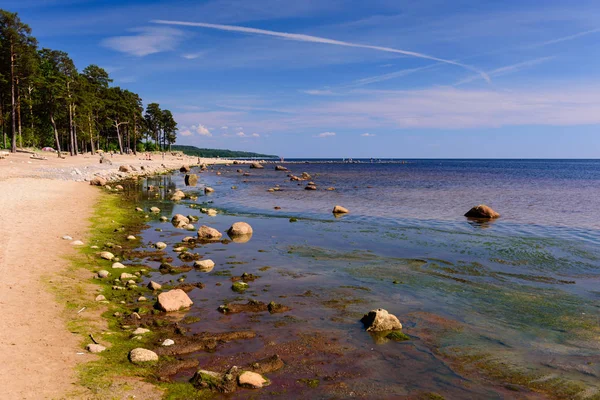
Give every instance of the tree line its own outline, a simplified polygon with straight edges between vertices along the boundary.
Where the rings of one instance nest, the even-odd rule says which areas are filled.
[[[107,71],[96,65],[89,65],[79,72],[73,61],[66,52],[39,47],[30,27],[21,21],[18,14],[0,9],[0,128],[2,132],[1,147],[15,153],[18,147],[55,147],[60,157],[62,151],[75,155],[88,151],[93,154],[100,149],[123,153],[143,151],[166,150],[176,141],[177,125],[170,110],[164,110],[156,103],[147,104],[145,111],[139,95],[121,87],[111,85],[112,81]]]

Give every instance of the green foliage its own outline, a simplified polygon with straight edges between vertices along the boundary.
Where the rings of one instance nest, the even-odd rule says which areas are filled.
[[[87,151],[105,150],[136,151],[142,139],[153,139],[156,147],[164,148],[176,141],[177,125],[170,110],[161,110],[159,104],[153,103],[148,107],[152,118],[145,118],[140,95],[121,88],[111,86],[112,80],[105,70],[93,64],[79,71],[68,54],[62,51],[44,48],[38,49],[36,39],[32,36],[30,27],[22,22],[17,14],[0,9],[0,130],[3,135],[0,147],[9,147],[16,152],[17,141],[19,147],[51,146],[59,150],[68,150],[72,156]]]
[[[220,157],[223,158],[279,158],[279,156],[262,154],[250,152],[226,150],[227,149],[216,149],[198,148],[194,146],[178,145],[174,145],[170,147],[174,151],[180,151],[189,156],[212,158]]]

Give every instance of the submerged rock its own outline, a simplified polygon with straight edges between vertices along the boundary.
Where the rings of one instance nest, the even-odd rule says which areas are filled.
[[[150,350],[142,348],[136,348],[131,350],[129,354],[129,358],[131,362],[135,364],[138,363],[150,362],[154,361],[158,361],[159,357],[156,353]]]
[[[349,213],[349,210],[341,206],[337,205],[335,207],[334,205],[333,212],[334,214],[343,213]]]
[[[317,190],[317,187],[314,185],[307,185],[305,188],[305,190]]]
[[[234,282],[231,288],[232,288],[232,290],[238,293],[243,293],[247,288],[248,290],[249,286],[247,283],[240,281],[236,282]]]
[[[205,186],[204,191],[206,194],[211,193],[213,193],[215,190],[213,188],[209,187],[206,187]]]
[[[485,205],[481,204],[470,209],[464,216],[470,218],[490,219],[494,219],[500,217],[500,214],[495,211],[491,208]]]
[[[263,165],[257,162],[253,162],[252,164],[251,162],[250,168],[255,169],[263,169],[264,167]]]
[[[158,305],[160,309],[166,312],[178,311],[184,308],[189,308],[193,303],[189,297],[183,290],[179,289],[175,289],[170,291],[162,293],[158,295]]]
[[[368,314],[364,315],[361,321],[365,326],[367,331],[375,332],[384,331],[394,330],[398,330],[402,329],[402,325],[396,316],[390,314],[385,310],[380,308],[375,310],[370,311]]]

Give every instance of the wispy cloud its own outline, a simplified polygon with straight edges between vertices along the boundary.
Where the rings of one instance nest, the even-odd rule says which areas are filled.
[[[257,133],[247,134],[245,132],[241,131],[236,133],[236,136],[244,138],[257,138],[261,136]]]
[[[181,57],[185,59],[190,60],[196,59],[202,56],[204,54],[201,52],[197,53],[190,53],[182,54]]]
[[[186,126],[182,126],[180,131],[179,134],[183,136],[191,136],[195,133],[201,136],[209,137],[213,136],[209,129],[205,126],[201,124],[197,124],[197,125]]]
[[[458,66],[476,72],[486,81],[490,81],[489,76],[484,72],[472,66],[454,61],[440,58],[417,52],[388,47],[369,45],[332,39],[310,35],[289,33],[247,27],[231,25],[211,24],[207,23],[179,21],[159,20],[153,20],[152,22],[160,24],[182,26],[198,27],[228,31],[270,36],[283,38],[296,41],[318,43],[348,47],[369,49],[379,51],[398,54],[413,57],[432,60],[447,64]]]
[[[201,136],[208,136],[208,137],[212,136],[212,135],[208,128],[200,124],[196,127],[193,127],[197,133]]]
[[[600,27],[595,29],[589,30],[558,38],[535,44],[528,47],[541,47],[572,40],[585,36],[596,33],[600,33]]]
[[[366,137],[374,137],[377,135],[370,133],[364,133],[359,136]]]
[[[324,132],[319,134],[314,136],[314,137],[321,138],[332,137],[336,135],[336,133],[334,132]]]
[[[554,56],[549,56],[547,57],[542,57],[506,66],[498,68],[488,72],[488,76],[495,77],[517,72],[524,69],[535,66],[555,58]],[[454,84],[454,86],[458,86],[467,83],[480,79],[480,76],[476,75],[472,76],[464,79]]]
[[[126,36],[116,36],[105,39],[100,43],[104,46],[120,52],[129,54],[141,57],[156,53],[173,50],[182,38],[183,32],[177,29],[161,27],[143,27],[139,28],[131,29],[132,32],[136,32],[138,34]]]

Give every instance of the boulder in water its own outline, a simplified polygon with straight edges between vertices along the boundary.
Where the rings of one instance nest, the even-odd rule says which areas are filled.
[[[185,184],[188,186],[194,186],[197,184],[198,180],[198,176],[195,174],[186,174],[185,179]]]
[[[488,206],[481,204],[470,209],[464,216],[469,218],[486,219],[494,219],[499,217],[501,215]]]
[[[375,310],[370,311],[368,314],[364,315],[361,321],[365,326],[367,331],[375,332],[393,330],[402,330],[402,325],[396,316],[390,314],[385,310],[380,308]]]
[[[187,294],[183,290],[179,289],[176,289],[165,292],[158,294],[158,307],[162,310],[166,312],[179,311],[180,309],[189,308],[193,303]]]
[[[191,222],[188,218],[181,214],[176,214],[172,219],[171,221],[173,225],[177,228],[183,228]]]
[[[261,164],[257,162],[253,162],[252,164],[251,162],[250,168],[255,169],[264,169],[264,166]]]
[[[198,238],[201,240],[218,240],[222,237],[222,233],[215,229],[205,225],[204,225],[199,228],[197,235],[198,233]]]
[[[180,168],[180,172],[186,173],[190,172],[191,169],[190,168],[188,165],[184,165]]]
[[[231,226],[227,232],[229,236],[233,237],[236,236],[241,236],[252,235],[253,231],[252,227],[247,223],[243,222],[236,222]]]

